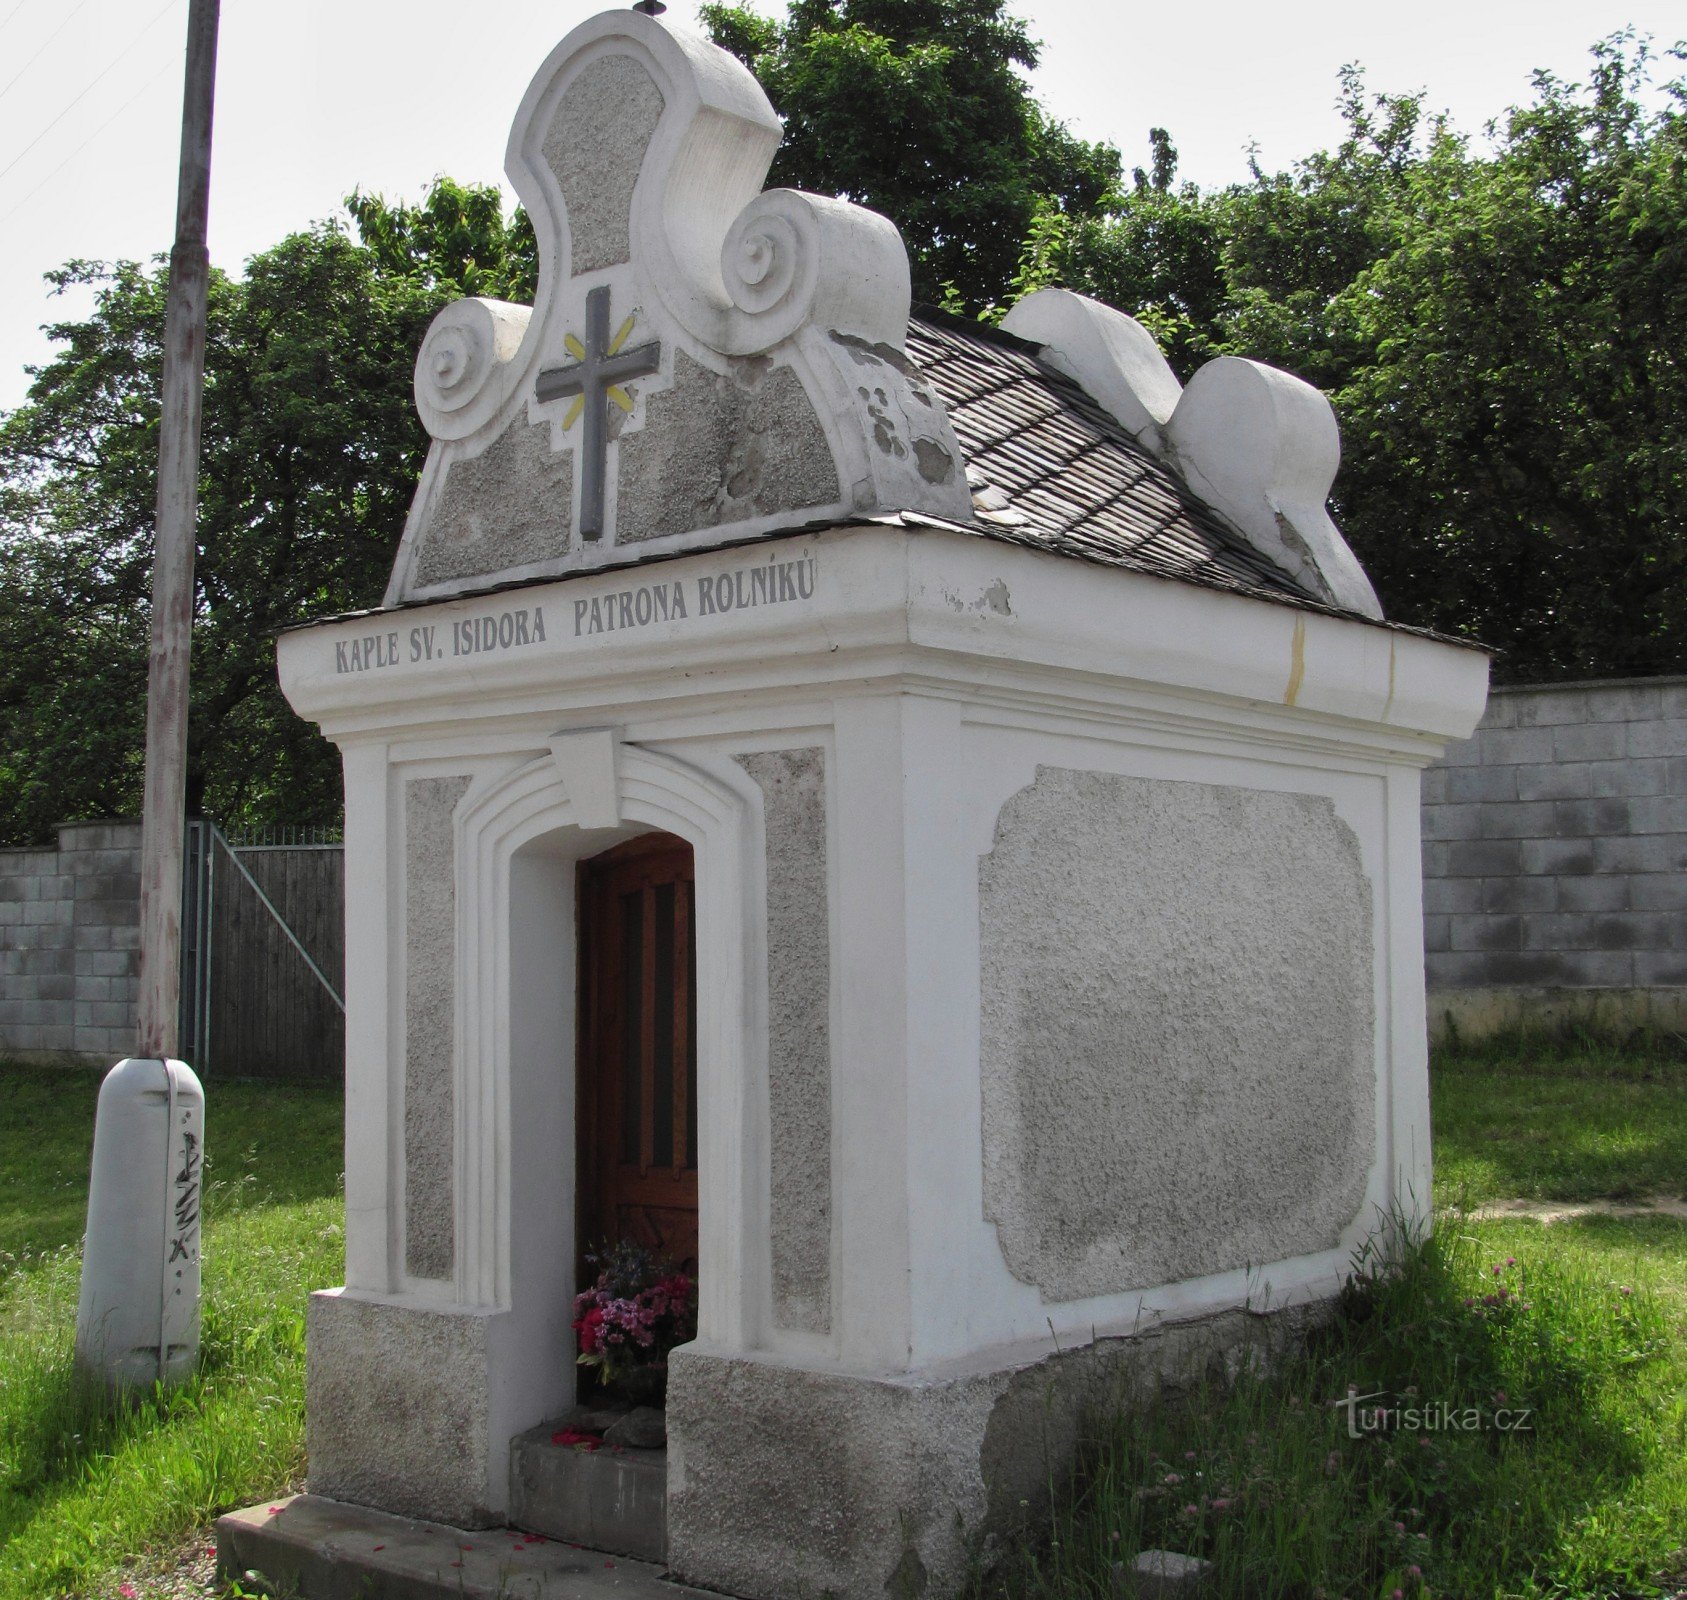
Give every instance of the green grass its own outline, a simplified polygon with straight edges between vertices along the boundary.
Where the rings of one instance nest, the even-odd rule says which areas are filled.
[[[1606,1600],[1687,1592],[1687,1226],[1670,1217],[1468,1221],[1443,1210],[1436,1236],[1402,1252],[1396,1269],[1368,1258],[1330,1326],[1293,1351],[1128,1408],[1098,1430],[1084,1473],[991,1584],[1016,1600],[1112,1600],[1115,1570],[1143,1549],[1167,1548],[1213,1559],[1217,1595],[1249,1600],[1443,1596],[1458,1600]],[[1569,1200],[1687,1194],[1687,1066],[1674,1049],[1515,1040],[1438,1057],[1432,1074],[1437,1199],[1463,1207],[1509,1196]],[[1457,1413],[1476,1406],[1489,1426],[1471,1430],[1396,1427],[1349,1437],[1344,1397],[1351,1391],[1396,1410],[1443,1401]],[[1529,1430],[1500,1432],[1492,1413],[1530,1407]]]
[[[1207,1556],[1217,1564],[1216,1594],[1241,1600],[1321,1596],[1588,1597],[1656,1595],[1687,1576],[1687,1333],[1683,1326],[1687,1228],[1667,1219],[1511,1223],[1449,1228],[1406,1256],[1398,1271],[1370,1267],[1346,1297],[1335,1325],[1263,1372],[1246,1366],[1233,1381],[1210,1381],[1127,1414],[1102,1434],[1081,1492],[1060,1501],[1044,1539],[1017,1562],[1006,1585],[1016,1596],[1106,1596],[1113,1565],[1151,1547]],[[1343,1397],[1352,1390],[1373,1406],[1477,1408],[1489,1426],[1464,1432],[1426,1424],[1349,1434]],[[1491,1425],[1495,1412],[1529,1408],[1529,1431],[1502,1432]]]
[[[304,1306],[307,1292],[342,1280],[341,1124],[338,1090],[213,1082],[208,1092],[202,1362],[195,1379],[173,1393],[118,1407],[76,1382],[71,1361],[93,1110],[100,1074],[0,1065],[0,1600],[38,1600],[65,1595],[109,1595],[111,1574],[203,1528],[220,1511],[277,1493],[299,1477],[303,1461]]]
[[[1219,1594],[1238,1597],[1449,1596],[1457,1600],[1591,1600],[1660,1594],[1687,1573],[1687,1227],[1669,1218],[1465,1222],[1444,1215],[1439,1233],[1391,1273],[1368,1262],[1334,1324],[1288,1356],[1133,1409],[1098,1434],[1086,1475],[999,1575],[1016,1600],[1112,1599],[1114,1565],[1154,1545],[1207,1554],[1219,1563]],[[196,1379],[175,1394],[116,1410],[75,1386],[70,1362],[96,1075],[0,1066],[0,1600],[110,1596],[115,1573],[201,1529],[222,1509],[279,1494],[302,1470],[303,1312],[308,1289],[341,1279],[340,1110],[337,1091],[213,1083],[208,1123],[204,1359]],[[1671,1052],[1512,1044],[1440,1057],[1433,1073],[1438,1198],[1447,1201],[1687,1194],[1687,1067]],[[1532,1408],[1528,1432],[1422,1430],[1348,1438],[1341,1400],[1351,1387],[1384,1403]]]
[[[1515,1037],[1486,1047],[1442,1054],[1435,1062],[1432,1079],[1437,1200],[1469,1205],[1501,1197],[1579,1201],[1601,1198],[1625,1200],[1656,1195],[1687,1198],[1687,1056],[1667,1042],[1642,1043],[1622,1050],[1592,1042],[1564,1044]]]

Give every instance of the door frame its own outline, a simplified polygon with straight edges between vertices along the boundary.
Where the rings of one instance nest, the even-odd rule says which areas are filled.
[[[733,1350],[765,1344],[770,1326],[767,1097],[766,884],[759,788],[728,755],[705,757],[708,767],[656,749],[602,739],[593,731],[554,737],[550,753],[476,779],[458,809],[457,1268],[453,1297],[458,1305],[514,1311],[518,1323],[567,1328],[576,1233],[575,1076],[577,1001],[569,975],[577,962],[575,864],[646,831],[672,832],[693,849],[696,895],[700,1343]]]

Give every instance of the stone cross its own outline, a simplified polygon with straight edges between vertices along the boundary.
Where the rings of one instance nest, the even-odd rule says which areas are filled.
[[[566,429],[583,411],[584,423],[581,453],[581,486],[580,533],[584,540],[598,541],[603,535],[608,433],[607,407],[612,401],[630,414],[633,400],[621,386],[621,381],[657,372],[661,345],[654,341],[625,350],[620,349],[635,322],[630,315],[612,340],[610,336],[610,288],[602,285],[588,291],[586,306],[586,333],[584,343],[569,335],[566,343],[577,360],[569,366],[541,369],[535,383],[536,398],[542,403],[572,395],[576,398],[563,423]]]

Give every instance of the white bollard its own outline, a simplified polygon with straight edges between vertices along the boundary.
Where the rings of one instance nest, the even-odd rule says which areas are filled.
[[[197,1359],[200,1323],[200,1225],[205,1094],[194,1072],[182,1061],[130,1057],[118,1063],[105,1078],[98,1099],[76,1342],[77,1367],[112,1387],[128,1389],[179,1382],[191,1372]]]

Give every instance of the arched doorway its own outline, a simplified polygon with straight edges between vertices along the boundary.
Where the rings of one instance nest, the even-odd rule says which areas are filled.
[[[601,1244],[630,1240],[695,1275],[698,1258],[698,1121],[694,864],[692,846],[670,833],[640,835],[579,865],[578,1194],[576,1241],[579,1256]],[[580,1284],[591,1278],[582,1258]]]

